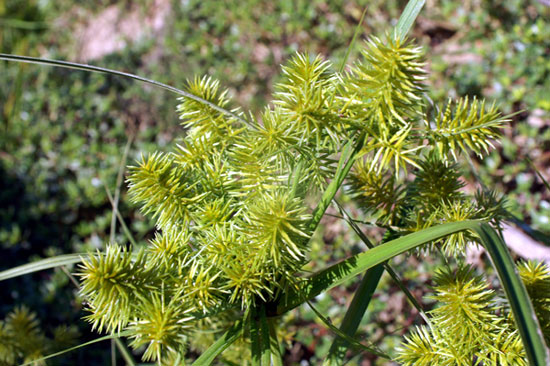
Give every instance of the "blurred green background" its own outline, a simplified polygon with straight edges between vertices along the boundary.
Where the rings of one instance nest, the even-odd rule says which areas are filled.
[[[369,7],[359,38],[383,34],[394,26],[407,1],[285,0],[278,1],[246,0],[167,0],[141,1],[0,0],[0,52],[83,62],[140,75],[179,87],[192,76],[208,74],[222,81],[238,105],[257,114],[269,100],[282,64],[296,51],[321,54],[338,65],[343,57],[365,5]],[[0,271],[40,258],[67,253],[82,253],[103,248],[109,240],[112,210],[106,191],[114,192],[125,145],[131,140],[127,164],[131,164],[143,153],[170,149],[183,133],[175,109],[178,102],[174,95],[130,80],[100,74],[0,61]],[[411,34],[425,48],[430,76],[430,97],[437,103],[444,103],[450,97],[475,96],[496,102],[505,113],[515,113],[500,145],[483,162],[472,158],[482,182],[508,196],[512,213],[547,236],[550,232],[550,194],[534,170],[550,179],[550,8],[544,1],[494,0],[440,1],[428,0]],[[24,303],[38,318],[42,334],[53,339],[55,327],[66,323],[79,329],[78,343],[95,338],[84,321],[77,289],[62,270],[40,272],[1,283],[0,320]],[[383,350],[392,350],[410,326],[420,321],[394,286],[386,280],[360,331],[363,340],[378,342]],[[308,309],[301,309],[294,315],[302,319],[291,327],[297,335],[287,348],[286,363],[317,365],[333,339]],[[322,263],[363,249],[355,236],[349,233],[342,222],[327,217],[324,237],[318,236],[312,256]],[[434,261],[408,257],[394,263],[413,291],[421,296],[430,282],[428,272]],[[50,365],[106,365],[112,361],[109,341],[51,360]],[[153,225],[127,201],[123,183],[119,209],[136,240],[143,243],[152,236]],[[318,300],[318,308],[337,322],[354,283]],[[350,363],[364,366],[385,364],[364,354]],[[114,239],[123,245],[128,241],[118,224]],[[358,42],[350,55],[352,61],[362,44]],[[322,249],[320,241],[330,244],[330,250]]]

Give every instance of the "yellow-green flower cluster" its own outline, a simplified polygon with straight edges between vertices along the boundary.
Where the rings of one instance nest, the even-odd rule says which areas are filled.
[[[257,118],[236,108],[222,112],[231,105],[228,92],[209,76],[188,81],[186,91],[203,99],[208,103],[184,98],[178,108],[186,134],[173,153],[152,153],[129,170],[129,192],[132,200],[156,220],[158,232],[148,247],[136,255],[111,244],[106,251],[85,261],[80,274],[83,280],[82,293],[88,300],[89,319],[97,329],[110,331],[129,330],[135,347],[146,346],[145,359],[160,359],[164,354],[172,358],[184,353],[188,333],[206,323],[198,319],[220,317],[224,310],[236,311],[275,300],[298,281],[296,274],[307,261],[311,214],[304,200],[325,188],[334,175],[339,154],[346,142],[358,140],[365,144],[350,184],[354,195],[368,211],[375,211],[384,225],[405,225],[405,232],[442,221],[458,219],[452,202],[442,197],[461,188],[448,165],[436,166],[445,186],[426,197],[435,205],[450,204],[448,209],[437,208],[438,215],[428,220],[404,203],[415,191],[403,186],[403,172],[412,167],[418,168],[416,191],[423,190],[434,173],[433,166],[446,163],[445,154],[457,147],[473,146],[476,153],[489,145],[479,140],[493,135],[503,120],[496,112],[483,113],[476,102],[459,104],[456,116],[436,118],[436,128],[432,130],[423,109],[424,78],[422,51],[408,42],[388,36],[386,41],[373,37],[363,50],[361,59],[344,74],[333,72],[329,61],[298,54],[283,67],[283,81],[276,87],[275,100]],[[426,162],[431,152],[440,155],[435,163]],[[424,210],[435,207],[418,205]]]

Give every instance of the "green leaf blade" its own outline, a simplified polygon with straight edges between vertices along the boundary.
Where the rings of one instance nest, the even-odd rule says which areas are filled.
[[[29,263],[19,266],[0,272],[0,281],[21,276],[39,271],[58,267],[63,266],[70,265],[81,262],[82,258],[86,258],[89,256],[86,254],[70,254],[66,255],[62,255],[48,258],[34,262]]]
[[[42,364],[41,362],[46,360],[52,358],[62,355],[87,346],[107,340],[116,339],[122,336],[127,336],[131,334],[128,332],[120,332],[120,333],[104,336],[93,340],[55,353],[30,361],[19,366],[24,366]]]
[[[502,284],[511,307],[517,327],[521,336],[527,357],[531,366],[541,366],[550,365],[550,353],[545,344],[544,338],[526,289],[518,273],[515,265],[505,244],[491,227],[487,223],[483,223],[472,228],[479,236],[484,246],[488,252]]]
[[[143,82],[167,90],[171,92],[196,101],[206,105],[219,112],[235,119],[254,128],[255,127],[246,120],[234,113],[215,104],[188,92],[160,82],[133,74],[129,73],[100,67],[96,66],[71,62],[25,56],[0,53],[0,60],[11,61],[41,65],[53,66],[77,70],[100,73],[124,77]]]
[[[198,358],[195,361],[191,366],[206,366],[210,365],[219,354],[220,354],[242,335],[243,331],[243,322],[239,320],[236,324],[229,329]]]
[[[383,265],[378,265],[368,270],[355,294],[339,329],[343,333],[351,337],[354,336],[365,313],[384,271]],[[323,365],[326,366],[335,366],[342,365],[344,360],[345,354],[349,346],[346,340],[339,337],[334,340],[331,346],[329,353]]]
[[[302,304],[304,299],[310,300],[317,295],[349,280],[359,274],[400,254],[424,244],[441,238],[459,231],[471,229],[480,223],[479,221],[462,221],[444,224],[428,228],[385,243],[365,252],[358,254],[318,272],[308,279],[305,285],[301,289],[295,290],[290,290],[287,297],[288,301],[281,300],[277,305],[276,313],[280,315],[293,308]]]
[[[412,26],[425,3],[425,0],[410,0],[401,15],[395,28],[396,35],[399,39],[403,40],[412,27]]]

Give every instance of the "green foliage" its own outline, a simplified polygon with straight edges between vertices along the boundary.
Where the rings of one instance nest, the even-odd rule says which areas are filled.
[[[524,350],[513,319],[506,305],[499,301],[494,290],[491,290],[489,284],[483,277],[475,275],[471,267],[460,265],[454,272],[449,268],[438,271],[434,277],[434,295],[429,298],[436,301],[437,307],[430,312],[430,324],[419,328],[407,336],[399,351],[398,360],[407,366],[464,364],[471,365],[527,365]],[[550,283],[550,269],[547,265],[530,261],[521,263],[519,267],[520,275],[527,289],[547,343],[549,339],[548,287]]]
[[[373,126],[376,132],[383,134],[391,132],[395,125],[400,123],[406,125],[405,118],[411,118],[416,117],[422,105],[423,82],[425,78],[424,63],[422,59],[422,48],[411,46],[407,41],[387,35],[385,43],[379,38],[371,37],[362,53],[363,59],[355,64],[347,75],[347,82],[344,86],[347,94],[353,96],[349,108],[352,110],[365,109],[369,112],[364,113],[363,120],[369,121],[374,120],[379,122]]]

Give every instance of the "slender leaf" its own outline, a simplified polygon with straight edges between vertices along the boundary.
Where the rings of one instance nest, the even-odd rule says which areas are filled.
[[[114,341],[125,362],[127,366],[136,366],[135,360],[133,358],[130,352],[123,342],[118,338],[114,338]]]
[[[24,366],[38,364],[42,361],[59,356],[72,351],[91,345],[97,343],[107,340],[113,339],[122,336],[126,336],[130,335],[129,332],[120,332],[120,333],[109,335],[95,339],[91,341],[87,342],[81,344],[61,351],[33,360],[19,366]]]
[[[546,180],[542,174],[532,161],[532,160],[527,157],[527,161],[536,174],[540,179],[548,190],[550,191],[550,183]]]
[[[114,70],[91,65],[55,60],[25,56],[0,53],[0,60],[12,61],[19,62],[59,67],[107,74],[125,77],[147,83],[201,103],[204,104],[217,111],[233,118],[254,128],[254,125],[246,120],[234,113],[217,105],[195,95],[185,91],[163,83],[136,75],[129,73]]]
[[[463,221],[461,222],[454,222],[431,227],[399,238],[377,246],[367,251],[351,257],[314,274],[308,279],[304,283],[299,289],[289,289],[287,296],[281,299],[277,305],[276,314],[282,314],[291,309],[301,304],[306,300],[310,300],[319,294],[347,281],[359,274],[398,255],[423,244],[436,240],[459,231],[470,229],[479,224],[479,221]]]
[[[111,351],[110,349],[111,355],[111,366],[117,366],[116,348],[116,345],[114,339],[111,339]]]
[[[110,241],[112,244],[115,240],[116,224],[118,210],[118,206],[120,198],[120,195],[126,163],[129,151],[133,140],[133,136],[131,136],[126,143],[120,163],[117,175],[115,193],[112,206],[113,212],[112,211],[110,230]]]
[[[402,14],[401,15],[395,28],[396,35],[401,39],[404,39],[411,28],[423,6],[424,6],[426,0],[410,0],[407,4]]]
[[[511,217],[510,221],[517,225],[519,227],[528,235],[535,240],[547,246],[550,246],[550,237],[544,233],[532,227],[523,220],[514,216],[512,213],[508,213]]]
[[[505,291],[513,313],[515,321],[521,336],[529,363],[533,366],[545,366],[550,365],[550,354],[548,348],[546,347],[542,333],[528,294],[524,285],[520,278],[515,265],[505,244],[495,231],[486,222],[478,225],[474,225],[472,228],[480,237],[484,247],[488,252],[499,276],[502,285]]]
[[[116,210],[114,209],[115,205],[115,202],[113,197],[109,189],[105,183],[103,183],[105,191],[113,209],[114,214],[115,213],[118,220],[127,238],[133,246],[134,248],[137,247],[137,244],[131,233],[118,209]]]
[[[368,270],[355,294],[339,329],[343,333],[351,337],[354,336],[370,302],[383,273],[384,269],[383,265],[378,265]],[[348,346],[348,342],[340,337],[337,337],[331,345],[328,356],[323,365],[328,366],[342,365]]]
[[[271,349],[269,328],[265,312],[265,308],[261,307],[257,307],[251,310],[252,315],[249,320],[250,328],[250,334],[252,358],[252,366],[271,366]]]
[[[261,362],[261,366],[271,366],[271,339],[269,329],[269,327],[266,316],[265,308],[261,306],[259,313],[259,318],[258,320],[260,332],[260,346],[261,356],[260,358]]]
[[[357,37],[359,34],[362,28],[363,22],[368,9],[368,4],[367,4],[364,9],[361,15],[359,22],[356,27],[353,36],[347,49],[344,57],[339,67],[338,72],[341,73],[343,72],[348,59],[351,52],[355,44]]]
[[[28,274],[47,269],[74,264],[82,261],[82,258],[87,258],[89,254],[67,254],[48,258],[29,263],[19,266],[0,272],[0,281]]]
[[[251,345],[251,358],[252,366],[261,366],[261,356],[262,352],[261,347],[260,330],[259,323],[257,320],[256,311],[253,309],[252,314],[248,322],[249,324],[250,337]]]
[[[228,330],[213,344],[191,365],[196,366],[205,366],[210,365],[219,354],[220,354],[242,335],[243,329],[243,321],[238,321]]]

